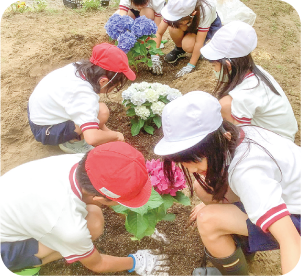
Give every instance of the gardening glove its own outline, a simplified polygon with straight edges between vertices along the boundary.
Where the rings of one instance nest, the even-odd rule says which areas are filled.
[[[160,57],[156,55],[151,55],[152,65],[152,71],[153,73],[158,75],[163,74],[163,72],[162,61],[160,61]]]
[[[135,271],[138,275],[150,275],[169,276],[168,271],[170,267],[168,266],[169,262],[167,259],[169,257],[166,255],[156,255],[151,253],[154,253],[149,250],[139,250],[134,254],[130,254],[129,257],[132,257],[134,261],[134,265],[132,269],[128,271],[131,272]]]
[[[195,67],[195,66],[189,63],[181,69],[176,75],[177,79],[179,77],[185,76],[183,75],[190,73]]]

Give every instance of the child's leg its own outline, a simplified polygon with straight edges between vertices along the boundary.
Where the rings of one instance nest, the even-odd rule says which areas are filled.
[[[182,42],[184,35],[184,31],[181,30],[181,29],[170,27],[168,27],[169,33],[176,46],[180,48],[182,47]]]
[[[182,43],[182,47],[184,51],[188,53],[192,53],[195,45],[196,39],[196,34],[190,33],[186,34],[183,38]]]
[[[224,258],[230,256],[236,250],[236,246],[234,241],[231,235],[236,234],[246,236],[248,236],[248,232],[246,220],[248,219],[247,215],[234,205],[230,204],[212,204],[206,206],[198,212],[197,219],[197,224],[200,235],[204,245],[207,249],[211,255],[217,258]]]
[[[140,11],[140,16],[144,16],[143,15],[147,17],[147,18],[153,20],[154,22],[155,18],[155,14],[154,10],[148,7],[144,8],[143,7]]]

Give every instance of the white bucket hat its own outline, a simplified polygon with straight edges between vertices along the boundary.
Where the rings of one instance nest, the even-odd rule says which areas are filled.
[[[170,0],[161,11],[161,14],[164,19],[170,21],[176,21],[191,14],[195,9],[197,1],[198,0]]]
[[[206,59],[211,60],[218,60],[224,58],[237,58],[246,56],[252,52],[256,48],[257,44],[257,36],[255,31],[253,27],[248,24],[241,21],[232,21],[219,29],[208,44],[201,48],[201,53]]]
[[[162,123],[164,136],[155,147],[154,152],[158,155],[168,155],[180,152],[189,148],[195,145],[203,139],[210,133],[218,129],[221,125],[223,121],[221,113],[221,106],[218,100],[208,93],[201,91],[194,91],[188,93],[185,95],[174,100],[166,105],[163,110],[162,119]]]

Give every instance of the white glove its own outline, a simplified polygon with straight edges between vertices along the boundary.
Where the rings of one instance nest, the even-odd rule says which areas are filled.
[[[149,250],[139,250],[134,254],[133,254],[128,255],[134,259],[134,267],[128,272],[132,272],[134,271],[139,275],[151,275],[168,276],[168,270],[171,268],[168,266],[169,262],[167,259],[169,257],[166,255],[155,255]]]
[[[153,73],[158,75],[163,74],[162,68],[163,69],[162,65],[162,61],[161,61],[159,56],[155,55],[151,55],[152,65],[152,71]]]
[[[176,75],[177,79],[179,77],[185,76],[183,75],[190,73],[195,67],[195,66],[189,63],[179,71]]]

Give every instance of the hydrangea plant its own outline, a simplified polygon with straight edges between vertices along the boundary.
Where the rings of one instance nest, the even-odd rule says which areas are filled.
[[[105,26],[106,31],[112,40],[115,40],[115,45],[125,52],[128,57],[130,66],[134,65],[137,71],[137,67],[138,63],[144,63],[151,67],[152,63],[150,55],[157,55],[155,54],[163,55],[163,52],[159,49],[156,48],[156,42],[149,38],[154,38],[157,30],[157,26],[153,21],[149,19],[144,16],[141,16],[134,20],[129,16],[125,15],[113,14],[109,19]]]
[[[152,83],[142,82],[132,84],[127,90],[123,91],[122,96],[123,100],[123,104],[127,109],[127,116],[133,117],[131,120],[132,127],[131,128],[131,132],[133,136],[138,135],[142,128],[149,134],[153,134],[154,130],[153,124],[160,128],[161,126],[161,116],[164,108],[166,104],[182,95],[180,91],[176,89],[170,87],[159,83]]]
[[[158,222],[163,220],[172,221],[175,219],[175,214],[171,213],[167,213],[168,209],[176,202],[186,206],[190,205],[190,200],[181,190],[186,187],[184,175],[180,168],[173,164],[173,168],[176,178],[173,186],[163,177],[163,163],[159,160],[146,161],[146,165],[153,187],[149,201],[141,207],[137,208],[129,208],[122,205],[112,206],[113,210],[118,213],[124,214],[126,216],[125,225],[126,230],[133,235],[132,240],[139,240],[146,236],[150,236],[155,232],[155,228]]]

